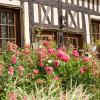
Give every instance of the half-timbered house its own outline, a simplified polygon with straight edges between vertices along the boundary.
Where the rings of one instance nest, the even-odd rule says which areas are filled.
[[[23,46],[25,44],[31,44],[33,40],[33,35],[31,35],[36,33],[32,33],[32,29],[35,27],[40,27],[42,30],[41,36],[46,40],[55,41],[59,44],[62,42],[66,43],[68,40],[73,44],[75,48],[81,48],[83,43],[85,43],[90,44],[93,37],[94,37],[94,40],[100,39],[100,0],[0,0],[0,40],[1,48],[5,43],[5,42],[9,40],[11,41],[15,41],[19,46]]]

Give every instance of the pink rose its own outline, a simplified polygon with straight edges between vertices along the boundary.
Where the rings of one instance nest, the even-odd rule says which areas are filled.
[[[18,65],[18,70],[20,71],[24,71],[24,67],[20,65],[19,67]]]
[[[47,40],[43,41],[43,46],[48,47],[50,45],[49,41],[45,41]]]
[[[80,73],[84,74],[87,70],[87,68],[85,67],[81,67],[80,69]]]
[[[43,67],[44,65],[41,61],[39,64],[40,67]]]
[[[54,50],[52,49],[48,49],[48,53],[51,54],[55,53],[54,52]]]
[[[89,62],[90,60],[90,58],[88,57],[84,57],[83,60],[85,62]]]
[[[58,76],[54,76],[54,80],[58,80],[60,78]]]
[[[38,69],[34,69],[33,72],[35,74],[39,74],[39,70]]]
[[[51,67],[47,67],[49,66],[45,67],[45,69],[44,69],[48,74],[52,74],[53,72],[53,68]]]
[[[9,100],[17,100],[17,94],[15,93],[9,93]]]
[[[62,59],[64,62],[68,62],[70,58],[69,55],[66,55],[62,57]]]
[[[63,57],[65,54],[65,52],[64,52],[61,50],[57,52],[57,56],[59,59],[63,58]]]
[[[28,100],[27,96],[25,96],[24,95],[23,100]]]
[[[9,67],[8,72],[11,76],[14,74],[14,69],[11,65],[11,67]]]
[[[66,53],[61,50],[60,49],[57,53],[57,57],[65,62],[67,62],[70,58],[70,56],[66,54]]]
[[[57,60],[54,61],[54,66],[58,67],[60,64],[61,63]]]
[[[73,50],[72,54],[76,57],[79,57],[79,54],[77,50]]]
[[[14,54],[11,58],[11,62],[12,64],[16,64],[17,62],[17,58]]]

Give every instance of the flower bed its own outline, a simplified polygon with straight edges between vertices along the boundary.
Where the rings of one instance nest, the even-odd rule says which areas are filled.
[[[79,83],[85,84],[86,89],[87,88],[91,86],[90,85],[95,87],[96,88],[100,88],[99,81],[100,83],[100,75],[98,63],[95,61],[94,57],[80,56],[78,51],[73,49],[74,48],[61,48],[55,49],[57,48],[52,48],[48,42],[46,41],[44,41],[42,48],[39,48],[35,50],[34,51],[31,47],[27,46],[23,49],[18,48],[15,44],[9,42],[7,45],[7,48],[4,54],[0,56],[1,60],[0,61],[0,77],[1,75],[0,82],[0,89],[1,95],[0,93],[0,98],[4,98],[1,100],[5,100],[6,96],[17,88],[19,87],[29,93],[35,88],[34,85],[36,83],[40,85],[47,86],[45,85],[52,83],[50,82],[55,81],[56,86],[62,85],[63,89],[65,90],[65,89],[70,87],[70,81],[72,78],[72,82],[74,85],[77,81],[77,85],[81,84]],[[13,99],[10,99],[10,100],[14,100]],[[17,100],[18,99],[14,99],[15,100]]]

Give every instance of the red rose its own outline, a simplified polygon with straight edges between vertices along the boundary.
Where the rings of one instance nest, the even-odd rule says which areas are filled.
[[[53,68],[51,67],[47,67],[49,66],[45,67],[45,71],[49,74],[52,74],[53,72]]]
[[[11,65],[11,67],[9,67],[8,72],[11,76],[12,75],[14,74],[14,69]]]
[[[73,50],[72,54],[76,57],[79,57],[79,54],[77,50]]]
[[[80,73],[84,74],[87,70],[87,68],[85,67],[81,67],[80,69]]]
[[[16,64],[17,62],[17,58],[14,54],[11,58],[11,62],[12,64]]]
[[[89,62],[90,60],[90,58],[88,57],[84,57],[83,60],[85,62]]]
[[[54,76],[54,80],[58,80],[60,78],[58,76]]]
[[[58,67],[60,64],[61,63],[57,60],[54,61],[54,66]]]
[[[39,70],[38,69],[34,69],[33,72],[35,74],[39,74]]]
[[[24,67],[20,65],[19,67],[18,65],[18,70],[20,71],[24,71]]]

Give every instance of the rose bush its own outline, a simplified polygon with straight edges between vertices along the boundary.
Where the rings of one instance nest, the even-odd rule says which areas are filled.
[[[2,60],[0,62],[0,70],[1,72],[0,77],[1,75],[0,82],[0,93],[1,91],[0,97],[5,97],[5,94],[9,94],[9,91],[13,91],[13,89],[17,87],[17,86],[22,88],[24,90],[29,92],[34,88],[34,84],[35,82],[38,84],[44,85],[49,84],[52,80],[56,81],[57,86],[58,85],[61,84],[65,90],[67,86],[68,88],[68,84],[70,84],[70,80],[73,79],[73,82],[76,82],[77,80],[77,84],[83,83],[87,85],[85,86],[89,86],[90,84],[95,85],[97,81],[100,77],[99,67],[97,62],[95,61],[94,57],[92,58],[85,56],[81,56],[78,51],[71,48],[73,50],[70,50],[70,48],[57,48],[59,49],[53,48],[51,47],[49,42],[45,41],[43,43],[43,47],[34,50],[33,48],[29,46],[25,46],[25,48],[21,49],[17,46],[14,44],[9,42],[7,45],[7,48],[4,54],[0,55],[0,57]]]

